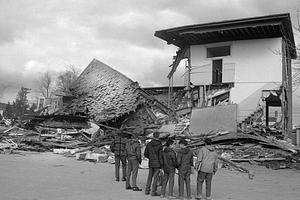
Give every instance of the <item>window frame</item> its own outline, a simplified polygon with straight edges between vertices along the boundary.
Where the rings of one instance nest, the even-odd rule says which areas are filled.
[[[223,59],[212,59],[212,84],[221,84],[223,80]],[[216,69],[214,71],[214,62],[218,62],[216,61],[221,61],[221,65],[219,66],[215,66]],[[217,73],[218,72],[220,73]]]
[[[210,59],[220,57],[231,56],[231,45],[222,45],[220,46],[216,46],[206,47],[206,58],[212,58]],[[219,48],[224,48],[225,52],[226,50],[225,54],[215,55],[209,55],[212,54],[208,51],[213,49],[217,49]],[[227,51],[228,49],[228,53]]]

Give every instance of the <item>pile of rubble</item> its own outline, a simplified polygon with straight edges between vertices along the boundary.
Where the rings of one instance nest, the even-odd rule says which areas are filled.
[[[203,138],[210,137],[222,160],[234,166],[233,162],[248,162],[265,166],[273,169],[292,168],[299,168],[300,158],[299,149],[284,140],[279,126],[271,128],[256,124],[234,132],[223,130],[212,130],[205,134],[195,134],[190,131],[190,120],[192,109],[183,109],[176,112],[170,109],[158,100],[139,87],[137,83],[105,64],[94,59],[79,77],[71,88],[75,99],[65,108],[68,112],[44,116],[31,116],[28,121],[21,121],[17,122],[8,120],[0,121],[0,153],[12,152],[16,150],[37,151],[50,151],[67,156],[72,156],[79,160],[86,160],[96,162],[114,162],[113,153],[108,149],[116,132],[121,129],[128,134],[134,134],[144,141],[151,138],[151,133],[156,131],[160,132],[162,141],[169,139],[179,140],[183,138],[188,139],[190,147],[194,150],[196,155],[200,147],[204,145]],[[92,124],[90,120],[98,121]]]
[[[70,157],[74,157],[78,160],[85,160],[95,162],[105,162],[114,163],[114,154],[108,149],[115,133],[119,129],[105,125],[91,123],[92,127],[88,129],[66,129],[35,126],[35,130],[21,128],[17,125],[11,126],[0,125],[0,153],[13,153],[14,150],[37,151],[41,152],[50,151]],[[196,156],[198,150],[204,145],[203,138],[210,137],[220,157],[229,160],[236,162],[249,162],[253,164],[263,165],[272,169],[295,168],[299,169],[300,157],[300,151],[293,145],[283,140],[278,139],[274,136],[260,135],[258,131],[243,133],[242,132],[236,133],[225,131],[219,131],[211,132],[206,135],[191,135],[187,132],[188,124],[187,120],[180,120],[186,122],[184,132],[176,132],[176,134],[162,134],[162,142],[170,138],[177,140],[184,138],[189,139],[189,145],[194,151]],[[141,135],[140,138],[147,139],[151,138],[151,135]],[[129,134],[132,132],[123,130]]]
[[[42,152],[47,151],[51,151],[56,148],[73,149],[84,147],[91,147],[89,146],[98,147],[103,146],[110,143],[112,137],[104,136],[103,131],[96,124],[89,122],[86,117],[72,116],[50,115],[48,116],[32,116],[30,120],[7,123],[2,122],[0,126],[0,153],[12,152],[13,150],[34,151]]]
[[[220,156],[229,160],[236,162],[248,162],[252,164],[264,165],[269,168],[275,169],[294,168],[300,169],[300,150],[290,143],[283,140],[276,139],[276,136],[262,136],[257,133],[253,134],[245,133],[239,133],[225,132],[223,131],[210,136],[217,151]],[[192,148],[196,150],[201,146],[204,145],[203,138],[208,136],[202,137],[190,137],[191,141],[189,145]]]

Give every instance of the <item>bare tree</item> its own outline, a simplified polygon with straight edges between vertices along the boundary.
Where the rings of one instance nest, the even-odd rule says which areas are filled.
[[[65,71],[60,74],[57,78],[56,83],[56,91],[59,92],[66,93],[70,93],[70,88],[74,81],[78,78],[80,71],[80,69],[79,68],[74,66],[75,65],[71,65],[67,66]]]
[[[51,97],[52,93],[53,85],[54,84],[53,79],[50,73],[51,72],[45,72],[41,78],[40,81],[39,86],[39,90],[43,96],[43,97],[47,98]]]

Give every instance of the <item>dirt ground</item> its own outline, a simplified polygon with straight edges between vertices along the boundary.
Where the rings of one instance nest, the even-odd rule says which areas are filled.
[[[124,182],[114,182],[114,165],[106,163],[93,163],[82,161],[76,161],[75,158],[68,158],[50,153],[21,152],[20,154],[0,155],[0,200],[103,200],[121,200],[161,199],[158,197],[145,196],[144,191],[147,174],[147,170],[139,170],[138,182],[138,186],[142,188],[143,192],[136,192],[125,190],[125,186]],[[235,200],[293,200],[300,199],[300,171],[288,169],[282,170],[271,170],[261,166],[245,165],[255,170],[256,176],[252,181],[248,179],[247,174],[243,174],[238,172],[225,169],[220,169],[213,180],[213,193],[212,197],[216,200],[226,200],[230,199]],[[196,175],[192,175],[192,194],[195,195]],[[175,194],[178,194],[177,183],[175,189]]]

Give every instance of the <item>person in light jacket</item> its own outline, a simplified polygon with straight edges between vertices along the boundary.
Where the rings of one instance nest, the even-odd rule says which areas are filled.
[[[196,165],[194,166],[198,166],[197,187],[197,199],[201,199],[202,197],[202,186],[205,179],[206,187],[206,198],[207,200],[211,200],[211,190],[212,178],[213,176],[216,172],[218,167],[217,160],[217,154],[213,146],[211,146],[212,141],[208,138],[204,139],[205,146],[200,149],[198,154],[197,157]]]

